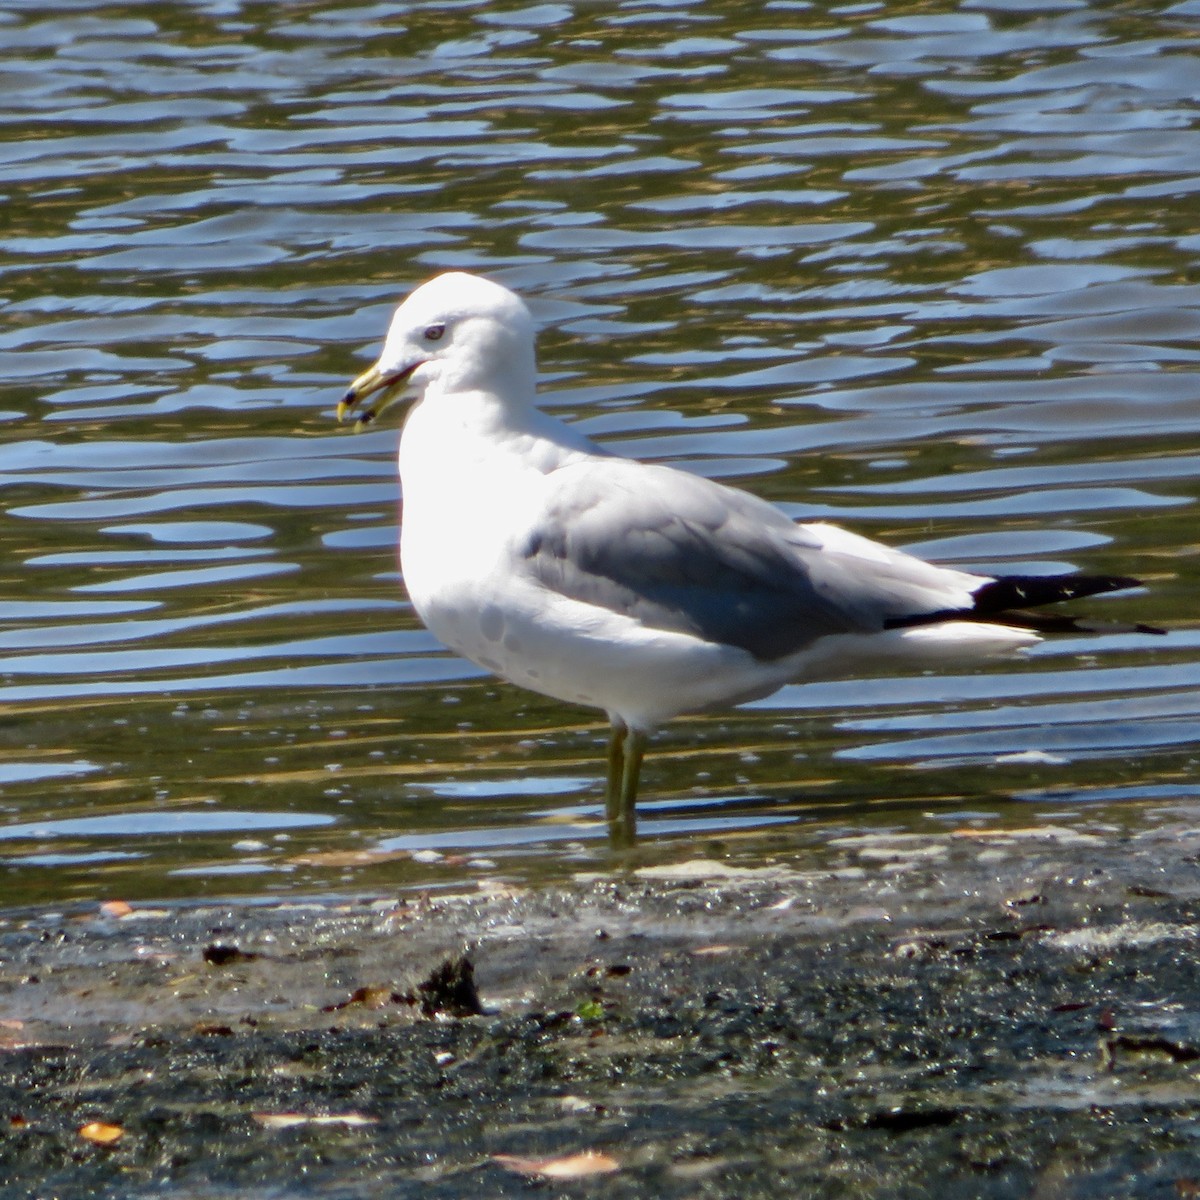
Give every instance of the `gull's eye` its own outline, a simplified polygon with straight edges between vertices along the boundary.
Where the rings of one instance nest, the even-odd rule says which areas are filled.
[[[443,336],[445,332],[445,325],[440,323],[428,326],[424,331],[424,339],[431,342],[440,340]]]

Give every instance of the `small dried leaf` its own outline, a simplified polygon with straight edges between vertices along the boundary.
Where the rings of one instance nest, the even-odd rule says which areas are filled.
[[[519,1174],[544,1178],[563,1179],[576,1179],[590,1176],[611,1174],[621,1169],[619,1162],[608,1154],[595,1151],[584,1151],[573,1154],[550,1159],[532,1159],[514,1155],[496,1154],[491,1156],[492,1160],[504,1168]]]
[[[321,1007],[323,1012],[334,1012],[353,1007],[359,1007],[369,1009],[379,1009],[395,1004],[415,1004],[415,999],[410,994],[397,992],[386,986],[368,986],[358,987],[346,1000]]]
[[[111,918],[120,918],[130,915],[134,910],[130,904],[122,900],[112,900],[101,903],[100,907],[100,911],[103,916]]]
[[[121,1126],[103,1122],[95,1121],[84,1124],[78,1131],[80,1136],[96,1144],[103,1145],[111,1145],[118,1141],[123,1135],[124,1131]]]
[[[358,989],[351,998],[352,1002],[370,1009],[382,1008],[401,1001],[396,999],[396,993],[390,987],[376,986],[366,986]]]
[[[317,1125],[321,1126],[338,1125],[354,1127],[375,1124],[378,1119],[358,1113],[328,1114],[278,1113],[260,1113],[252,1114],[253,1120],[266,1128],[280,1129],[306,1125]]]

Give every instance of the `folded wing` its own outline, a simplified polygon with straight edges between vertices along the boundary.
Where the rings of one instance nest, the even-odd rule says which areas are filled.
[[[991,578],[939,567],[832,526],[795,524],[783,512],[751,495],[675,469],[597,457],[552,471],[541,511],[522,537],[518,556],[540,585],[575,600],[630,616],[644,625],[742,648],[761,660],[774,660],[800,651],[821,637],[841,633],[867,633],[954,620],[975,620],[1035,629],[1089,628],[1071,619],[1024,614],[1028,607],[1135,586],[1137,581],[1121,577],[1093,576]]]

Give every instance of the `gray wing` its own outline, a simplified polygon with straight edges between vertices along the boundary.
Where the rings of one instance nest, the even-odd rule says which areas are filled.
[[[918,614],[948,609],[971,595],[962,580],[978,585],[986,581],[940,568],[828,527],[795,525],[781,510],[749,494],[679,470],[606,457],[562,467],[549,476],[549,496],[541,516],[528,531],[518,552],[540,584],[570,598],[632,616],[650,627],[692,634],[708,641],[740,647],[764,661],[783,657],[828,634],[877,631]],[[832,548],[822,530],[838,535],[852,552]]]

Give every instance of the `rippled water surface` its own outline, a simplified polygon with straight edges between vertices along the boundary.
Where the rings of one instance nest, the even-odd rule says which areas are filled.
[[[1142,576],[1150,591],[1092,603],[1105,613],[1168,625],[1168,638],[1116,634],[1048,642],[1028,660],[961,674],[794,686],[749,709],[676,723],[660,736],[644,772],[643,857],[674,856],[719,842],[745,859],[813,855],[842,830],[1146,823],[1200,812],[1200,648],[1195,560],[1200,440],[1199,5],[977,0],[954,4],[657,2],[162,4],[9,4],[0,15],[0,284],[0,533],[6,546],[0,600],[0,902],[451,885],[591,868],[608,861],[599,821],[602,720],[496,683],[441,650],[413,619],[396,570],[395,426],[355,436],[331,421],[338,392],[375,353],[394,303],[412,285],[447,267],[490,273],[524,293],[542,324],[541,360],[548,406],[618,449],[739,482],[805,516],[823,516],[944,561],[1024,571],[1078,568]]]

